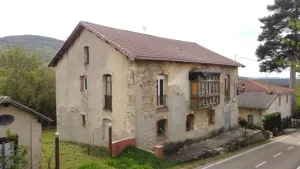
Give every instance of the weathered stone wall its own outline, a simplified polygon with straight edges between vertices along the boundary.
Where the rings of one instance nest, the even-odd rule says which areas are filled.
[[[237,67],[210,65],[204,64],[146,61],[132,61],[122,54],[117,50],[98,38],[87,30],[83,30],[80,35],[58,63],[56,69],[57,123],[58,129],[62,140],[66,140],[96,145],[107,146],[107,125],[110,121],[113,125],[113,141],[135,136],[138,147],[150,150],[155,146],[153,145],[177,142],[182,142],[186,140],[204,138],[219,132],[225,126],[225,110],[230,110],[230,127],[236,126],[238,117],[237,102],[232,101],[235,95],[234,83],[237,83],[237,77],[238,71]],[[220,89],[221,93],[220,104],[214,107],[215,113],[215,125],[208,125],[207,109],[193,110],[189,109],[190,95],[190,83],[188,79],[188,72],[193,68],[212,71],[221,72],[220,80],[221,84]],[[166,84],[167,108],[157,108],[156,87],[157,74],[165,74],[167,85]],[[112,111],[103,110],[104,106],[104,89],[105,84],[103,78],[106,73],[112,75],[112,97],[113,106]],[[167,119],[167,132],[165,139],[157,139],[156,134],[156,122],[161,119]],[[230,75],[231,100],[225,101],[224,95],[224,79],[226,74]],[[192,113],[195,115],[195,121],[194,130],[186,132],[186,116]],[[88,91],[84,92],[80,91],[80,82],[79,77],[83,75],[88,77]],[[90,62],[88,66],[84,66],[83,50],[84,46],[89,46],[90,50]],[[82,115],[86,115],[86,126],[82,126]]]
[[[163,62],[147,61],[140,61],[136,63],[135,83],[136,89],[136,136],[137,146],[146,149],[153,149],[154,145],[178,142],[183,142],[186,140],[190,140],[202,138],[216,134],[221,130],[224,129],[225,121],[225,112],[226,107],[230,109],[230,128],[237,126],[238,111],[237,106],[237,101],[233,101],[235,94],[234,84],[237,83],[237,79],[238,71],[236,67],[209,65],[186,63]],[[188,72],[193,68],[200,68],[198,69],[221,72],[220,81],[220,90],[221,94],[220,103],[216,106],[212,108],[215,110],[215,125],[208,125],[208,120],[207,109],[193,110],[189,109],[190,95],[190,83],[188,79]],[[167,78],[167,108],[157,108],[156,103],[156,82],[158,74],[164,74]],[[167,119],[167,136],[163,139],[157,139],[156,134],[156,122],[161,119]],[[230,74],[230,100],[225,102],[224,91],[224,79],[226,74]],[[186,132],[186,116],[192,113],[195,117],[194,130]]]
[[[94,145],[107,146],[107,141],[108,131],[107,125],[110,121],[113,125],[112,127],[113,133],[113,140],[119,140],[125,138],[131,137],[135,135],[135,106],[134,81],[133,72],[135,68],[133,63],[126,57],[117,50],[94,35],[90,32],[84,29],[80,35],[58,63],[56,67],[56,82],[57,114],[57,127],[62,140],[72,141],[90,144]],[[105,81],[103,76],[109,73],[112,77],[112,111],[104,110]],[[88,91],[80,91],[80,76],[87,76],[88,80]],[[90,54],[88,66],[84,65],[84,55],[83,50],[84,46],[89,46]],[[82,126],[82,115],[85,115],[86,121],[86,126]]]

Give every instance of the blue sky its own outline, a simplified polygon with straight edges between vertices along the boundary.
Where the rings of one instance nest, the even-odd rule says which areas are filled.
[[[139,32],[144,32],[143,25],[147,27],[146,32],[148,34],[170,38],[197,42],[199,44],[234,60],[235,53],[238,57],[245,57],[251,59],[256,60],[255,51],[258,45],[257,37],[260,32],[260,23],[257,18],[269,15],[266,6],[274,2],[273,0],[253,0],[249,1],[237,0],[216,0],[212,1],[208,0],[153,0],[149,1],[139,0],[87,0],[83,1],[79,0],[53,0],[49,1],[33,0],[11,0],[1,2],[0,17],[1,15],[0,37],[11,35],[30,34],[46,36],[64,40],[68,37],[80,20],[88,21],[108,26]],[[237,61],[247,66],[244,68],[240,68],[239,71],[240,76],[260,77],[266,77],[266,73],[259,73],[257,62],[240,58]],[[289,77],[289,71],[278,74],[273,72],[267,76],[271,77]]]

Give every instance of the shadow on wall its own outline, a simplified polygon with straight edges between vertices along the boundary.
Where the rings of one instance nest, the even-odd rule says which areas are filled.
[[[198,138],[196,139],[190,139],[180,142],[170,142],[165,144],[164,147],[164,155],[169,155],[177,152],[185,146],[188,146],[194,143],[200,142],[201,141],[205,139],[209,139],[222,134],[223,132],[224,134],[224,127],[219,128],[221,129],[215,130],[214,130],[208,133],[207,136]]]

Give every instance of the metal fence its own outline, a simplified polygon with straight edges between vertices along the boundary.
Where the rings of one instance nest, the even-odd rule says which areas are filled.
[[[281,121],[282,123],[282,127],[283,131],[285,129],[292,128],[296,128],[300,127],[300,117],[286,116],[287,117],[283,117]]]

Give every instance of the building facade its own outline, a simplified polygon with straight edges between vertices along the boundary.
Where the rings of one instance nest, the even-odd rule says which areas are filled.
[[[194,43],[167,39],[106,27],[85,22],[81,22],[76,28],[49,65],[55,67],[56,71],[57,125],[61,139],[106,147],[108,139],[108,123],[112,123],[113,135],[113,141],[124,139],[130,137],[135,137],[137,147],[151,150],[156,144],[165,144],[173,142],[183,142],[190,139],[199,139],[214,135],[225,130],[229,130],[237,125],[238,111],[235,89],[237,85],[238,67],[242,65],[206,49]]]

